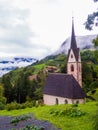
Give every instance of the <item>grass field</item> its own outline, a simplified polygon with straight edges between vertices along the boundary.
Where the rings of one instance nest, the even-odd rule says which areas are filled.
[[[52,123],[59,128],[61,128],[63,130],[93,130],[92,125],[93,121],[93,117],[96,111],[97,105],[96,107],[96,102],[89,102],[85,104],[80,104],[78,105],[78,109],[79,109],[84,112],[85,112],[85,115],[77,117],[72,117],[65,115],[54,115],[50,114],[51,110],[63,111],[64,110],[71,106],[69,105],[60,105],[56,106],[58,105],[50,106],[44,106],[28,108],[19,110],[8,111],[4,110],[0,111],[0,115],[16,116],[19,115],[31,113],[35,113],[34,114],[37,119],[46,120],[47,120]]]

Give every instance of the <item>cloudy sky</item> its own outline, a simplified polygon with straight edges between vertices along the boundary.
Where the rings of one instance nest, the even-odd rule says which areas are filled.
[[[96,34],[98,31],[97,29],[92,30],[94,31],[89,31],[85,30],[85,28],[83,24],[86,20],[88,14],[92,13],[92,11],[97,9],[98,5],[98,4],[93,3],[93,0],[0,0],[0,57],[21,56],[28,56],[38,58],[42,58],[52,53],[58,49],[62,43],[66,38],[70,36],[71,32],[71,25],[72,13],[74,16],[75,33],[77,36],[80,35]]]

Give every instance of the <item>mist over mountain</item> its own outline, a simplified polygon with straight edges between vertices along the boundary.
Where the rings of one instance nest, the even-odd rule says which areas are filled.
[[[76,40],[77,46],[78,48],[79,46],[80,50],[85,49],[94,49],[94,46],[92,40],[93,42],[93,38],[94,40],[98,35],[87,35],[85,36],[76,36]],[[68,38],[62,43],[60,47],[57,51],[53,53],[53,55],[62,54],[63,53],[67,54],[69,47],[70,49],[71,37]]]
[[[0,77],[5,74],[17,68],[24,67],[29,65],[37,61],[38,60],[31,57],[15,57],[13,58],[6,58],[0,59]]]
[[[5,58],[0,59],[0,77],[5,74],[17,68],[24,67],[32,64],[36,62],[37,61],[38,61],[37,59],[30,57],[15,57],[13,58],[9,58],[3,59]],[[98,36],[96,35],[89,35],[85,36],[76,36],[76,38],[77,46],[81,49],[79,50],[88,49],[94,49],[94,46],[92,42],[93,40],[94,39]],[[66,39],[61,45],[59,49],[52,54],[50,55],[54,55],[63,54],[61,53],[67,54],[68,50],[70,47],[71,38],[70,37]]]

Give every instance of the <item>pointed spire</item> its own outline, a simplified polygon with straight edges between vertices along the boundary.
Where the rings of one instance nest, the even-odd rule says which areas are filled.
[[[72,49],[76,59],[76,61],[78,61],[79,55],[79,48],[77,48],[76,38],[75,38],[74,25],[74,18],[72,16],[72,29],[71,40],[70,51]]]
[[[75,37],[74,26],[74,18],[72,16],[72,28],[71,41],[71,49],[77,49],[77,46]]]

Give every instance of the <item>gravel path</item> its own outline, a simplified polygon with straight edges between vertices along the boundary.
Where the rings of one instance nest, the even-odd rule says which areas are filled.
[[[20,121],[18,121],[20,122],[16,124],[18,125],[13,125],[11,122],[11,121],[13,118],[14,117],[6,116],[0,116],[0,130],[11,130],[13,128],[19,130],[22,128],[26,127],[28,125],[35,125],[40,128],[41,127],[43,126],[44,128],[44,130],[61,130],[59,129],[58,129],[50,123],[47,121],[35,120],[37,119],[31,118],[26,120]]]

